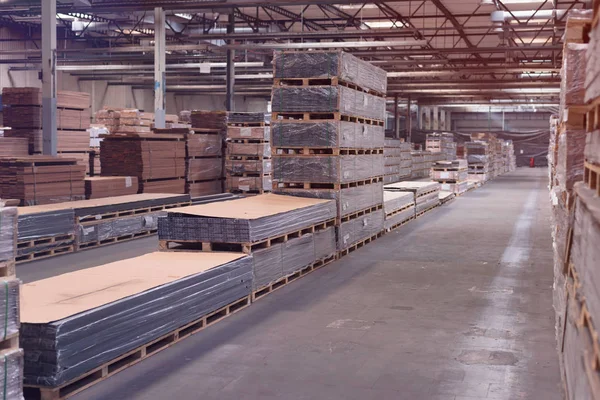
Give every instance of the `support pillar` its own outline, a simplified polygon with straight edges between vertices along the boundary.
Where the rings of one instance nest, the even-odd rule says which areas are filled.
[[[394,98],[394,137],[398,139],[400,138],[400,123],[399,102],[399,96],[397,93]]]
[[[439,113],[439,129],[443,131],[446,130],[447,130],[446,123],[446,114],[444,110],[442,108]]]
[[[235,51],[228,48],[226,52],[226,59],[227,63],[226,72],[226,98],[225,105],[227,111],[234,111],[235,103],[234,105],[235,85],[235,70],[234,63]],[[232,12],[229,16],[227,30],[227,34],[233,34],[235,31],[235,14]],[[227,44],[233,44],[233,40],[227,40]]]
[[[411,142],[412,129],[412,125],[411,104],[411,98],[412,97],[408,96],[407,101],[407,108],[405,120],[406,132],[406,142]]]
[[[425,130],[431,130],[431,108],[429,107],[423,107],[423,124],[422,129]]]
[[[155,117],[155,127],[161,129],[165,128],[166,88],[166,35],[165,12],[161,7],[155,8],[154,25],[155,34],[154,71],[154,77],[155,105],[154,109]]]
[[[43,154],[56,156],[57,152],[57,112],[56,108],[57,104],[56,69],[56,40],[57,36],[56,25],[56,0],[46,0],[42,2],[42,104],[43,108],[42,113],[43,137]]]
[[[440,129],[439,124],[439,110],[437,106],[434,106],[432,111],[432,130],[437,131]]]
[[[446,116],[445,118],[446,120],[446,128],[448,131],[452,131],[452,127],[451,110],[450,112],[449,110],[445,112]]]

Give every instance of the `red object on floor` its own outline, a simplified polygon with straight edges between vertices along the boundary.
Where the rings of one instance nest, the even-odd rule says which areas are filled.
[[[530,168],[535,168],[535,159],[536,158],[532,157],[530,159]]]

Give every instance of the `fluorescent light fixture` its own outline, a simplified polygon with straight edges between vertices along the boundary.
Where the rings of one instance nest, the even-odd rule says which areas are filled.
[[[407,40],[377,41],[336,42],[282,43],[235,44],[223,46],[229,49],[255,50],[258,49],[279,49],[283,50],[290,49],[319,49],[342,48],[358,48],[381,47],[419,46],[423,46],[427,44],[427,40],[405,39]]]
[[[335,6],[340,9],[352,10],[365,9],[374,9],[378,8],[377,5],[373,4],[365,4],[364,6],[361,4],[336,4]]]
[[[184,13],[175,13],[175,17],[176,16],[180,18],[188,20],[192,20],[193,18],[194,17],[190,14]]]
[[[501,0],[503,4],[508,5],[512,4],[527,5],[531,4],[532,5],[543,3],[546,0]],[[483,5],[495,5],[493,0],[482,0],[480,4]]]
[[[560,19],[564,14],[567,11],[563,9],[558,10],[550,9],[544,9],[542,10],[520,10],[511,11],[511,12],[499,10],[494,11],[490,14],[492,22],[503,22],[509,20],[511,21],[511,23],[517,19],[522,22],[527,19],[538,20],[547,20],[554,17],[554,13]]]
[[[399,21],[393,22],[394,21],[384,20],[382,21],[371,21],[363,22],[363,24],[372,29],[391,28],[402,28],[406,27],[405,24]]]

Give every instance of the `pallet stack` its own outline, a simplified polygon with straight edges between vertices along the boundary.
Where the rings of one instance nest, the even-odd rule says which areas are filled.
[[[225,165],[226,191],[247,195],[252,194],[263,194],[272,190],[272,165],[270,140],[271,136],[270,127],[264,113],[250,113],[230,112],[227,116],[227,145]]]
[[[468,190],[468,165],[466,160],[455,160],[451,161],[439,161],[435,163],[432,168],[432,180],[437,181],[440,185],[440,191],[451,192],[456,195],[460,195],[464,193]]]
[[[435,153],[441,153],[441,159],[435,161],[451,161],[457,159],[457,145],[454,139],[454,135],[450,133],[434,133],[426,135],[426,150]]]
[[[154,114],[152,113],[143,112],[137,109],[124,109],[120,111],[119,125],[117,133],[150,133],[154,120]]]
[[[385,168],[384,183],[392,183],[411,178],[412,167],[411,144],[398,139],[386,138],[384,144],[384,164]]]
[[[412,163],[411,172],[411,179],[420,179],[429,177],[431,163],[426,162],[425,159],[426,153],[421,150],[412,150],[411,153],[411,165]]]
[[[465,142],[465,154],[468,165],[468,179],[477,183],[478,184],[482,184],[486,182],[491,178],[489,174],[490,170],[489,164],[490,156],[490,148],[488,143],[480,141]]]
[[[338,250],[343,255],[378,237],[382,232],[384,223],[383,200],[385,95],[387,86],[386,72],[345,52],[337,51],[313,52],[284,52],[277,53],[274,62],[275,81],[272,97],[273,188],[277,193],[331,199],[336,199],[338,208]]]
[[[386,232],[389,232],[403,225],[409,221],[415,218],[415,199],[413,193],[409,192],[393,191],[386,191],[384,193],[384,206],[385,218],[384,227]]]
[[[104,136],[109,134],[110,130],[105,126],[101,124],[92,124],[88,130],[90,143],[89,150],[90,150],[89,159],[89,176],[101,175],[100,150],[100,144]]]
[[[0,365],[0,373],[3,377],[0,389],[0,397],[7,399],[23,399],[23,351],[19,346],[20,312],[20,296],[21,282],[15,276],[15,261],[17,246],[17,223],[18,213],[16,208],[0,205],[0,274],[2,281],[0,297],[2,301],[0,316],[3,322],[0,356],[4,361]]]
[[[440,184],[436,182],[427,182],[410,181],[406,182],[400,182],[384,186],[384,191],[395,192],[403,192],[410,193],[413,199],[415,205],[414,210],[415,217],[418,217],[439,206],[440,202],[439,196],[440,192]]]
[[[95,123],[99,125],[103,125],[110,133],[114,133],[118,132],[120,125],[120,116],[121,108],[116,108],[104,107],[103,109],[96,111],[95,116]]]
[[[137,176],[140,193],[163,193],[184,194],[186,189],[186,144],[184,135],[143,133],[115,133],[105,137],[101,144],[101,152],[102,176]]]

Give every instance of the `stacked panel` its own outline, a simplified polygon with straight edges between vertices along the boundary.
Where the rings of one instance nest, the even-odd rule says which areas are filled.
[[[407,182],[400,182],[384,186],[384,191],[395,192],[407,192],[412,195],[415,204],[415,208],[414,210],[415,216],[419,216],[432,209],[440,205],[439,195],[440,191],[440,184],[436,182],[424,182],[411,181]]]
[[[457,159],[457,145],[454,139],[454,135],[450,133],[435,133],[431,134],[427,134],[426,139],[426,150],[435,153],[441,153],[442,159],[437,161],[451,161]]]
[[[439,161],[433,164],[431,180],[437,181],[440,185],[440,191],[451,192],[457,195],[465,193],[468,189],[468,165],[466,160],[455,160],[451,161]]]
[[[490,149],[488,143],[480,141],[465,142],[465,152],[468,165],[468,179],[477,183],[482,184],[492,177],[489,176],[490,171],[489,163],[490,157]]]
[[[384,144],[384,184],[392,183],[411,178],[412,168],[411,144],[398,139],[386,138]]]

